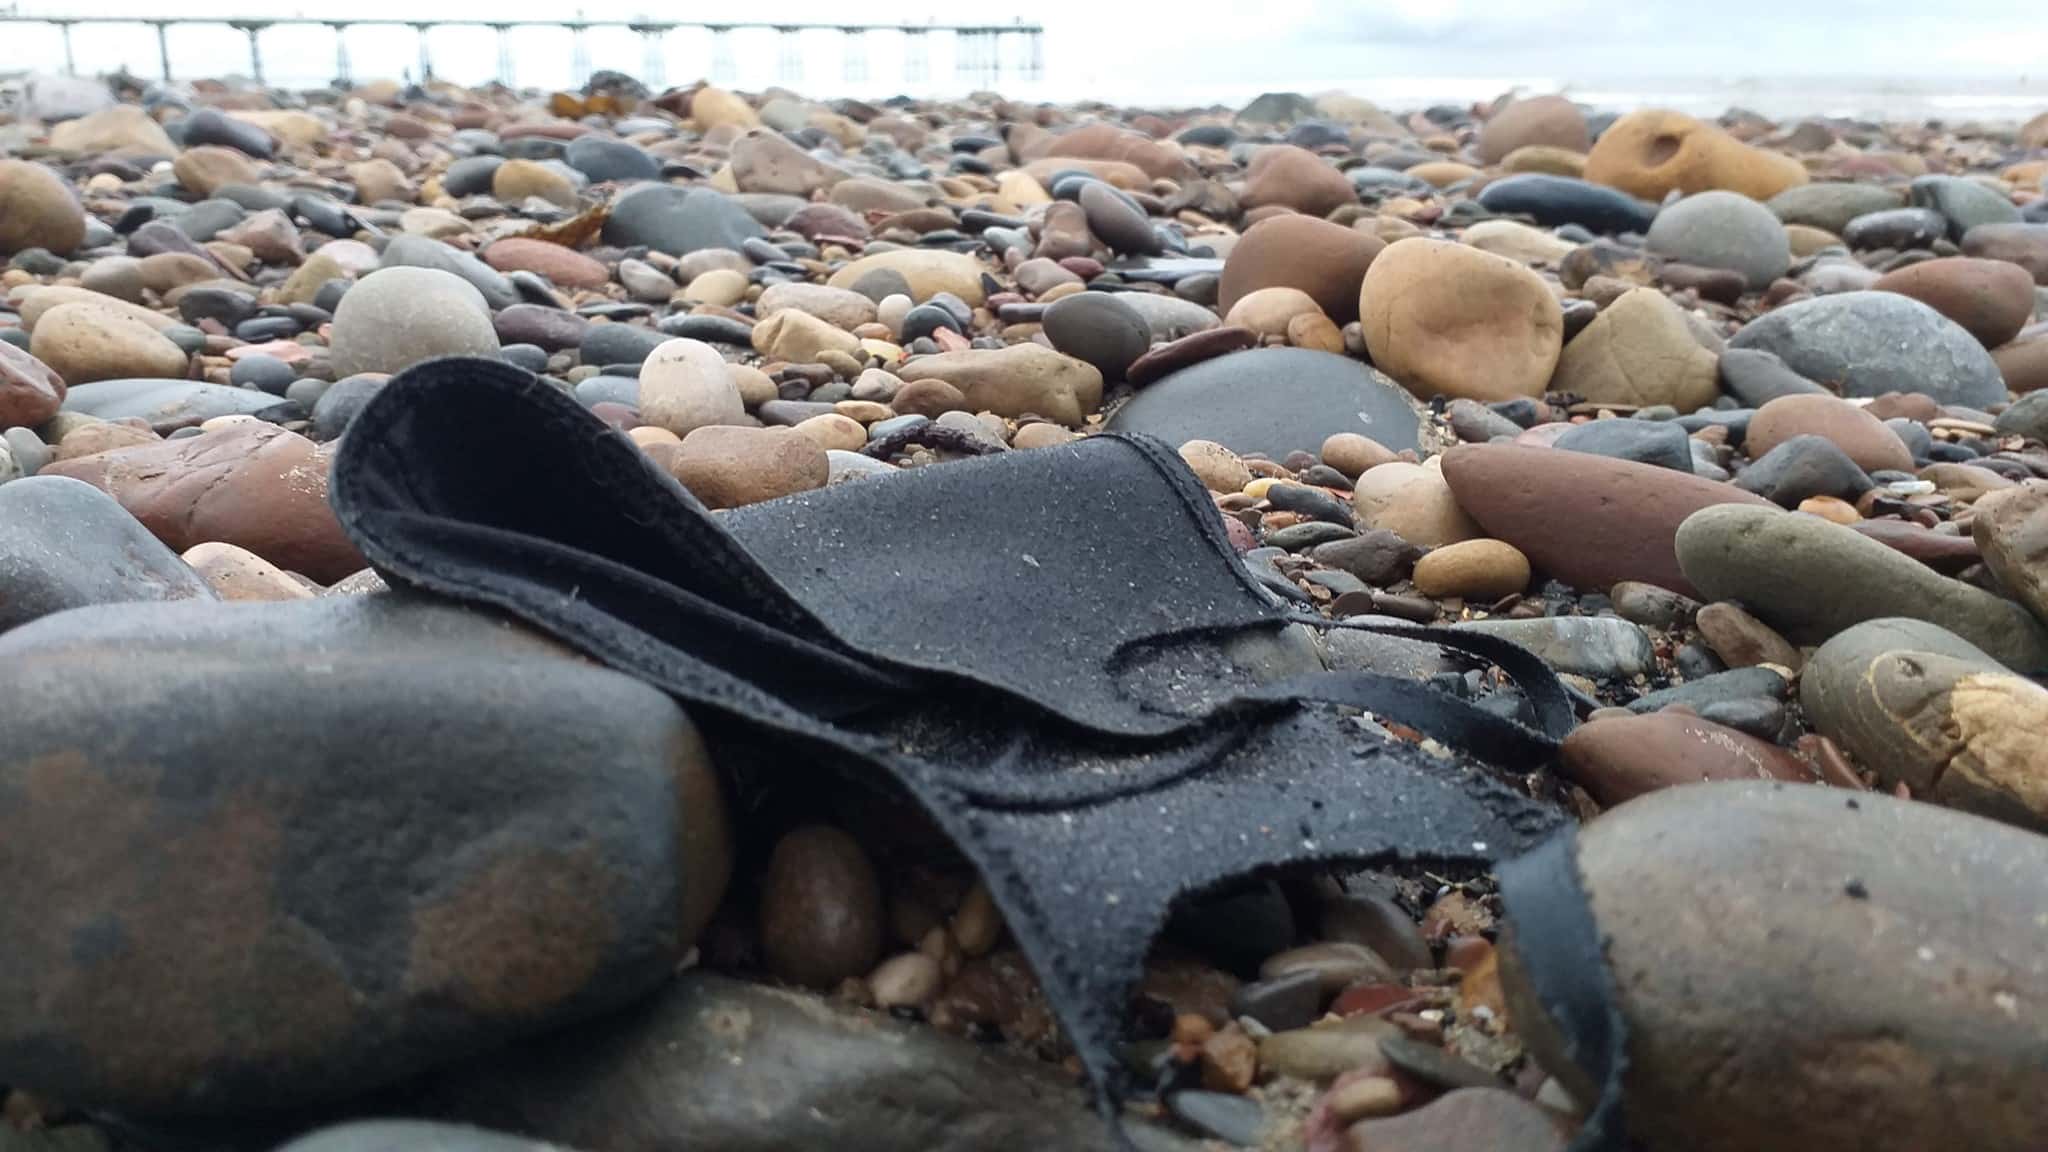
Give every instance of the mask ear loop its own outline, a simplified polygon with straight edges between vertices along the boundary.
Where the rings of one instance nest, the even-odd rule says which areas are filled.
[[[1566,1152],[1628,1152],[1630,1145],[1624,1113],[1624,1080],[1628,1068],[1627,1025],[1620,1011],[1607,958],[1577,867],[1576,831],[1569,823],[1533,851],[1503,863],[1497,870],[1502,897],[1514,935],[1516,955],[1537,998],[1565,1041],[1567,1058],[1600,1086],[1600,1096]]]

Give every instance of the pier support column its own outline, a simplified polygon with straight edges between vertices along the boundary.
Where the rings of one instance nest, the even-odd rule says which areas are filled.
[[[433,80],[433,67],[431,55],[429,34],[430,24],[418,23],[413,26],[416,33],[418,55],[419,83],[424,84]]]
[[[342,87],[349,87],[353,84],[352,69],[347,42],[347,26],[343,24],[330,24],[335,36],[336,70],[336,83]]]
[[[260,47],[260,34],[264,25],[250,23],[241,26],[248,39],[251,77],[257,85],[262,86],[266,84]]]

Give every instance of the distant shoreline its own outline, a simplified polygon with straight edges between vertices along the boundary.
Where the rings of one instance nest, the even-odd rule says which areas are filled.
[[[1398,113],[1444,103],[1462,105],[1489,101],[1508,91],[1559,92],[1592,109],[1609,112],[1659,106],[1708,117],[1739,107],[1778,120],[1812,117],[1911,122],[1921,121],[2018,123],[2048,109],[2048,82],[2031,78],[1758,76],[1734,80],[1682,77],[1592,77],[1574,80],[1538,75],[1380,76],[1366,80],[1296,74],[1257,81],[1143,83],[1131,77],[1070,77],[1025,84],[1003,84],[998,90],[1015,99],[1061,103],[1105,102],[1122,106],[1182,111],[1240,107],[1263,92],[1343,90]],[[817,96],[845,95],[874,101],[898,95],[926,98],[965,95],[971,86],[942,79],[920,85],[840,82],[836,69],[814,68],[806,81],[743,74],[739,78],[720,78],[719,84],[751,91],[780,86]],[[265,61],[271,88],[310,90],[326,87],[332,79],[313,62],[327,59],[316,53],[280,52]],[[554,60],[538,57],[520,62],[522,88],[540,91],[576,87],[564,78],[541,75]],[[460,58],[437,70],[437,77],[459,84],[478,85],[490,82],[489,70],[467,67]],[[0,81],[37,72],[0,57]],[[671,66],[670,83],[687,83],[706,78]],[[247,78],[229,67],[212,73],[226,82]],[[381,74],[361,60],[357,80]],[[150,80],[151,73],[131,65],[132,74]]]

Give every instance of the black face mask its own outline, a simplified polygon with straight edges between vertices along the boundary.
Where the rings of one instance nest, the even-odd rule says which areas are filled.
[[[1237,657],[1319,617],[1293,615],[1248,575],[1228,544],[1214,503],[1168,446],[1143,437],[1107,436],[855,481],[714,516],[619,434],[554,387],[498,361],[449,358],[397,375],[353,423],[334,464],[331,501],[346,531],[387,581],[507,612],[682,701],[718,750],[774,748],[783,772],[835,771],[906,791],[980,870],[1114,1124],[1125,1083],[1113,1050],[1147,949],[1176,899],[1260,870],[1317,862],[1491,863],[1530,849],[1566,819],[1468,759],[1432,755],[1355,715],[1363,708],[1505,769],[1530,773],[1548,761],[1574,720],[1569,696],[1538,659],[1494,638],[1420,627],[1369,628],[1452,646],[1497,664],[1522,687],[1536,722],[1520,725],[1408,679],[1356,671],[1264,680]]]

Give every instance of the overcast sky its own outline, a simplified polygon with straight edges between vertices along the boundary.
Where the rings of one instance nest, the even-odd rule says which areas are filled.
[[[2037,0],[1410,0],[1258,0],[1252,5],[1114,0],[1038,0],[968,8],[977,20],[1028,17],[1045,25],[1044,78],[1035,91],[1014,79],[1004,87],[1055,99],[1088,96],[1135,102],[1239,101],[1256,90],[1344,88],[1399,105],[1455,94],[1471,100],[1513,83],[1632,97],[1678,96],[1750,79],[1796,102],[1833,88],[1905,88],[1917,96],[1970,93],[1978,104],[2010,104],[2015,114],[2048,106],[2048,69],[2048,14]],[[477,16],[550,19],[578,10],[560,0],[353,1],[339,8],[256,0],[2,0],[26,12],[163,12],[190,16],[346,12],[352,17]],[[844,74],[837,37],[819,34],[805,41],[803,88],[822,94],[902,90],[902,52],[894,37],[869,36],[870,73],[861,81]],[[872,0],[852,11],[845,0],[777,0],[760,11],[790,21],[942,21],[962,8],[924,0]],[[332,73],[332,34],[318,28],[266,32],[266,58],[273,78],[306,84]],[[74,42],[81,70],[155,71],[155,40],[145,31],[102,30]],[[174,67],[183,72],[215,74],[245,67],[246,45],[235,32],[187,30],[173,38]],[[435,35],[436,67],[451,78],[484,80],[495,69],[496,43],[488,32],[450,29]],[[516,47],[521,82],[554,86],[568,83],[569,53],[565,34],[521,33]],[[365,29],[351,35],[357,73],[393,73],[413,63],[414,41],[410,31]],[[9,28],[0,34],[0,68],[46,67],[61,57],[54,34]],[[736,45],[741,81],[762,85],[778,80],[779,50],[766,36]],[[708,41],[678,34],[668,43],[668,82],[682,82],[710,70]],[[593,65],[642,72],[640,43],[625,32],[590,39]],[[580,9],[592,18],[682,14],[673,1],[589,0]],[[957,91],[946,45],[933,37],[931,88]]]

